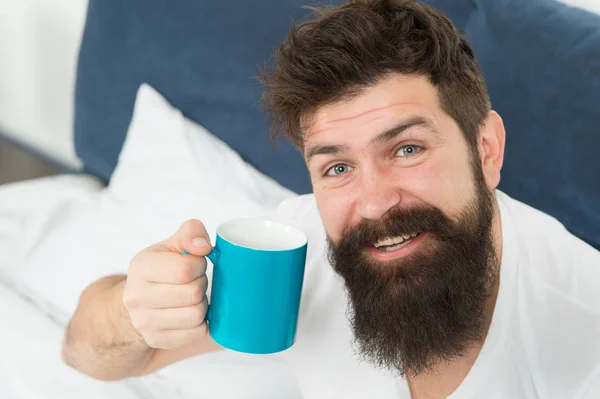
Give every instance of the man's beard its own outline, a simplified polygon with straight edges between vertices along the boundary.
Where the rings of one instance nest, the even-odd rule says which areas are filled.
[[[379,366],[414,376],[433,369],[438,363],[450,361],[465,354],[470,343],[483,342],[486,332],[485,304],[489,289],[495,284],[497,260],[493,244],[491,230],[494,208],[494,198],[484,184],[482,176],[477,180],[475,197],[454,223],[440,210],[431,206],[407,209],[393,208],[380,220],[364,220],[358,225],[345,233],[336,245],[328,238],[330,261],[335,271],[344,279],[351,303],[349,315],[359,353],[365,359]],[[405,235],[412,233],[428,233],[416,250],[402,258],[385,262],[376,260],[366,252],[366,248],[384,238]]]

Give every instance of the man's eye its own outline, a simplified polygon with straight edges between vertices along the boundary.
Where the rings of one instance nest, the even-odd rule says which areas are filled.
[[[335,165],[329,169],[327,171],[325,175],[328,176],[338,176],[343,174],[349,171],[350,169],[349,165],[343,164],[339,164]]]
[[[416,145],[407,145],[400,147],[397,151],[397,155],[403,157],[407,157],[415,154],[421,151],[423,147]]]

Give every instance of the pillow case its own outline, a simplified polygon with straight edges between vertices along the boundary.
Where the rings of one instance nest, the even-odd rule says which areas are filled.
[[[142,84],[139,89],[131,125],[115,170],[108,187],[108,192],[113,199],[131,210],[131,219],[151,235],[150,240],[163,240],[165,236],[154,235],[154,231],[175,231],[183,221],[192,217],[203,221],[210,236],[214,239],[216,226],[225,220],[248,216],[263,216],[271,213],[283,199],[297,195],[258,171],[246,162],[226,144],[199,125],[183,116],[182,112],[170,105],[157,91],[147,84]]]
[[[571,6],[580,8],[598,14],[600,14],[600,3],[596,0],[558,0],[563,3]]]
[[[195,218],[203,221],[213,243],[217,225],[232,218],[274,215],[277,206],[282,200],[295,195],[248,165],[231,149],[200,126],[184,117],[178,110],[172,107],[150,86],[144,85],[139,88],[134,114],[113,180],[108,187],[82,195],[66,196],[52,208],[38,215],[19,236],[32,241],[27,244],[28,251],[10,273],[11,283],[62,323],[66,322],[75,309],[79,295],[85,287],[97,279],[108,274],[125,273],[133,256],[142,249],[173,234],[186,219]],[[33,202],[17,211],[27,214],[38,205]],[[36,201],[43,204],[43,197]]]
[[[451,0],[428,0],[428,2],[448,14],[472,45],[485,76],[493,107],[503,118],[507,130],[505,159],[499,188],[512,197],[554,216],[574,234],[600,250],[600,158],[596,155],[600,144],[600,16],[553,0]]]

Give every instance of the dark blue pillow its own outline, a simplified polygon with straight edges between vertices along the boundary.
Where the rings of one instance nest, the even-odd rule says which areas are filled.
[[[600,16],[553,1],[545,0],[491,0],[469,1],[474,9],[463,8],[463,13],[457,12],[458,5],[465,6],[464,0],[429,0],[449,15],[471,43],[485,75],[493,107],[503,117],[507,132],[506,152],[500,188],[508,194],[556,217],[573,233],[600,249]]]

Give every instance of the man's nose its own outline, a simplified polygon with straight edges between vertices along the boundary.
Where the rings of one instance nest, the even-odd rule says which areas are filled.
[[[387,174],[381,169],[375,169],[362,176],[361,190],[358,205],[358,211],[361,217],[366,219],[377,220],[381,218],[387,211],[397,205],[401,199],[400,190],[396,182],[391,175]]]

